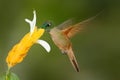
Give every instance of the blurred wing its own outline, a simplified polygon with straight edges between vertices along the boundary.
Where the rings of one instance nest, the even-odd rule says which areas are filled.
[[[62,30],[70,26],[71,24],[72,26],[73,20],[74,19],[70,19],[57,26],[58,29]]]
[[[95,17],[92,17],[88,19],[74,25],[68,27],[62,30],[62,32],[70,38],[76,34],[77,33],[81,31],[85,25],[86,25],[97,16],[93,16]]]

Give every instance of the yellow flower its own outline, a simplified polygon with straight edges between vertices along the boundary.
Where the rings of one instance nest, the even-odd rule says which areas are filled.
[[[30,49],[32,45],[36,43],[40,44],[45,48],[47,52],[50,52],[51,49],[48,43],[43,40],[38,40],[43,34],[44,33],[47,26],[49,26],[47,23],[46,25],[44,24],[39,30],[36,26],[36,13],[34,10],[33,14],[34,12],[34,16],[33,21],[31,21],[27,19],[24,20],[30,24],[30,32],[25,35],[20,41],[20,42],[15,45],[9,52],[7,57],[6,60],[8,67],[9,68],[10,68],[17,64],[18,63],[20,63],[24,58],[27,54],[28,50]]]

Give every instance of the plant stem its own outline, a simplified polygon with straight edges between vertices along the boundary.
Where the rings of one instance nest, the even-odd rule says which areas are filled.
[[[4,80],[9,80],[10,68],[9,66],[8,69],[6,73],[6,79]]]

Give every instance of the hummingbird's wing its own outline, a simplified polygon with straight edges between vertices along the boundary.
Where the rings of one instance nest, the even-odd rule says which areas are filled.
[[[84,27],[85,26],[99,15],[105,10],[103,10],[99,12],[99,13],[92,17],[87,19],[88,20],[85,20],[74,25],[69,26],[71,25],[66,26],[68,27],[63,28],[61,29],[63,29],[62,32],[70,38],[76,34],[77,33],[81,31]],[[70,20],[66,21],[69,22],[69,21]],[[64,27],[64,25],[62,26]]]
[[[63,30],[68,27],[72,25],[73,23],[73,19],[68,19],[70,20],[67,20],[61,24],[57,26],[57,29]]]
[[[93,16],[95,17],[92,17],[88,19],[78,23],[74,25],[72,25],[68,27],[63,29],[62,32],[70,38],[72,37],[77,33],[81,31],[84,27],[86,25],[97,16]]]

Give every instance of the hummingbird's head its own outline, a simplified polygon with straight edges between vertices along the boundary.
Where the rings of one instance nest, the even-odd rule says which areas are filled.
[[[44,23],[41,28],[46,29],[48,29],[46,28],[51,26],[51,22],[48,22],[48,21]]]

